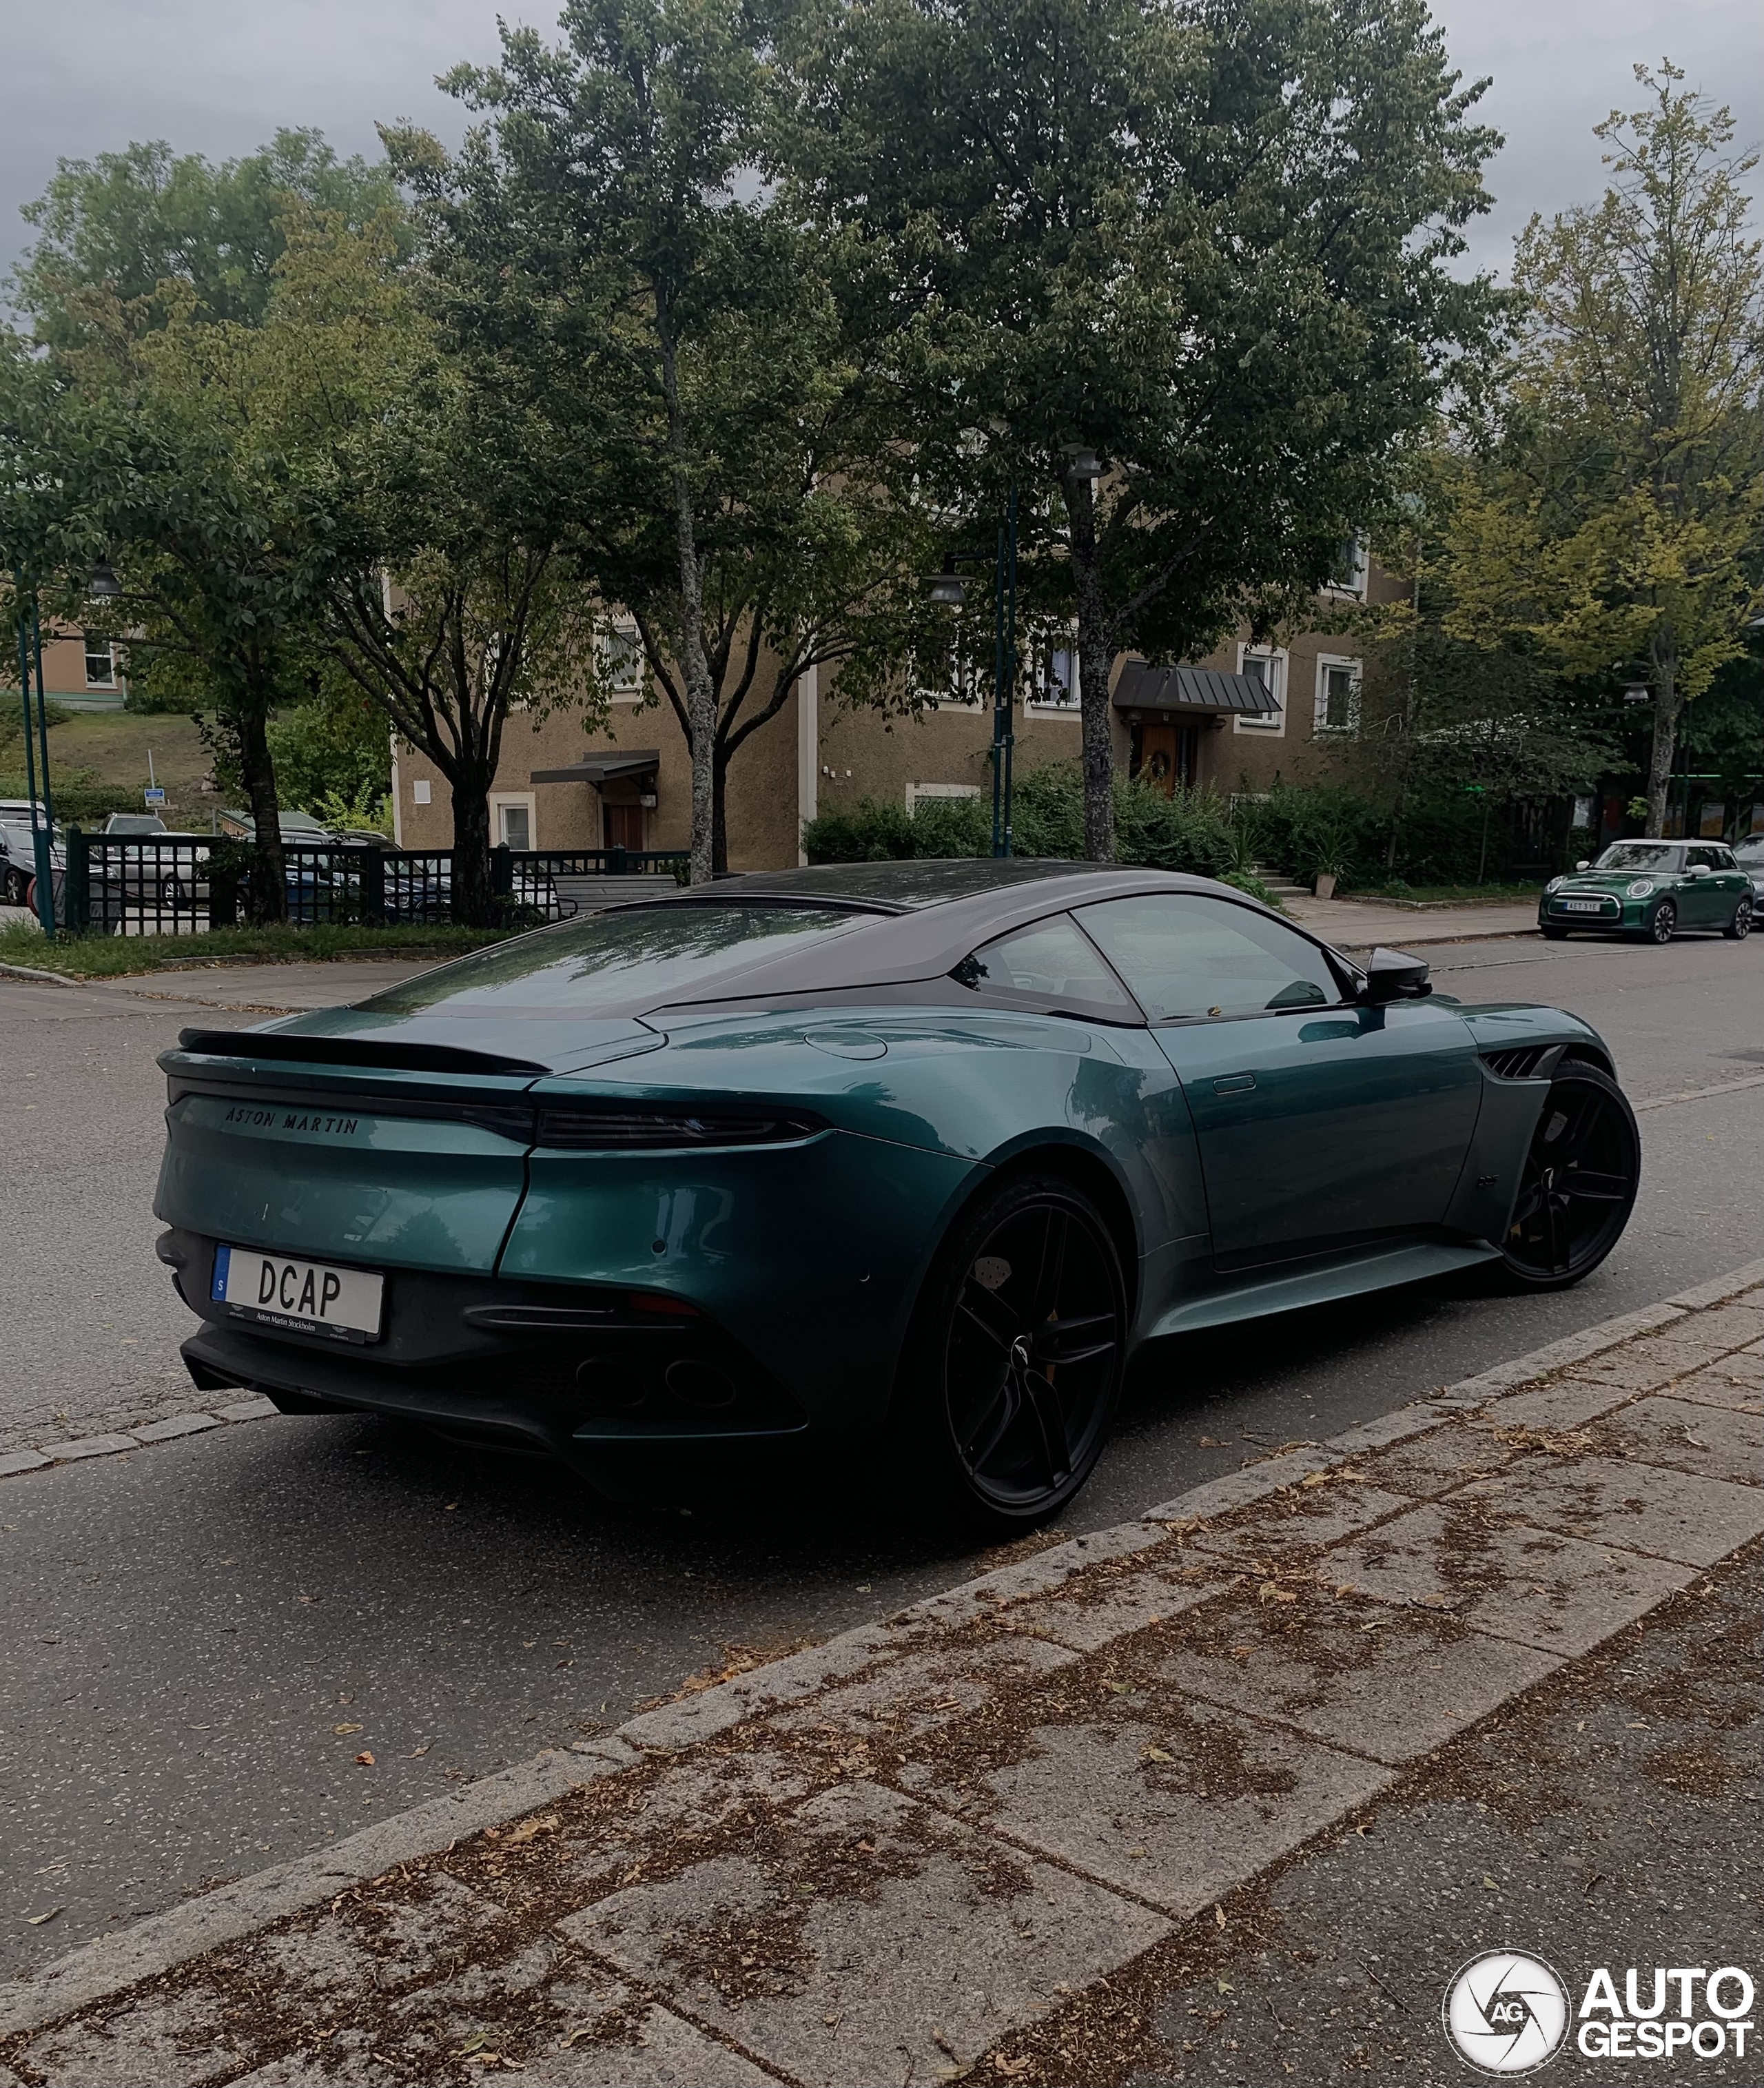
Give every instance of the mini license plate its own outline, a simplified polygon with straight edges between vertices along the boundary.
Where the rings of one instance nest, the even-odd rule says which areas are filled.
[[[1563,910],[1581,913],[1601,913],[1605,910],[1603,902],[1598,900],[1570,898],[1561,902]]]
[[[358,1344],[377,1340],[380,1334],[384,1277],[379,1273],[337,1267],[222,1243],[216,1247],[211,1297],[226,1305],[230,1316]]]

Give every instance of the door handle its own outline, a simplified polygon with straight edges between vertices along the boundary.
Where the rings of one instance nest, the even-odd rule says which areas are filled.
[[[1240,1093],[1252,1090],[1256,1085],[1255,1076],[1251,1073],[1240,1073],[1214,1079],[1212,1084],[1214,1093],[1220,1095]]]

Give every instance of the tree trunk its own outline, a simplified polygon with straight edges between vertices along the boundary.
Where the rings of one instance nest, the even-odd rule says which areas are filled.
[[[288,903],[285,858],[280,827],[278,794],[267,735],[267,710],[255,703],[244,708],[236,717],[241,773],[255,824],[254,865],[250,883],[249,909],[251,919],[257,923],[280,922],[287,919]]]
[[[1656,659],[1655,714],[1646,795],[1648,808],[1646,832],[1650,836],[1663,836],[1675,750],[1678,705],[1676,691],[1676,657],[1669,654]]]
[[[713,828],[713,870],[721,875],[728,872],[726,811],[726,776],[730,750],[719,738],[714,743]]]
[[[1070,526],[1070,548],[1077,596],[1079,665],[1085,856],[1090,861],[1114,861],[1113,795],[1114,757],[1109,705],[1109,681],[1112,653],[1097,566],[1094,482],[1068,473],[1064,484]]]
[[[677,363],[666,301],[657,296],[657,322],[662,348],[664,394],[668,413],[681,593],[681,661],[686,679],[688,732],[692,764],[691,883],[695,886],[711,883],[715,871],[716,734],[717,704],[703,643],[702,575],[696,542],[696,523],[679,396]]]
[[[452,880],[452,913],[455,922],[472,926],[497,926],[497,905],[491,879],[489,794],[492,777],[475,765],[462,768],[451,785],[454,834]]]

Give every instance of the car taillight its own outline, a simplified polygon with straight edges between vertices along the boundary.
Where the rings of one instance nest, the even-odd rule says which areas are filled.
[[[824,1121],[806,1113],[721,1110],[689,1113],[673,1110],[544,1106],[538,1115],[537,1143],[543,1147],[580,1149],[616,1149],[742,1145],[799,1142],[812,1138],[826,1127]]]

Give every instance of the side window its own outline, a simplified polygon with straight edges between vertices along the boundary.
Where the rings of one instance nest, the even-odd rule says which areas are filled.
[[[1076,915],[1155,1021],[1339,1004],[1343,988],[1321,950],[1282,924],[1241,906],[1201,895],[1170,894],[1122,898],[1085,907]]]
[[[953,978],[973,991],[1031,999],[1051,1010],[1084,1013],[1115,1021],[1137,1021],[1139,1012],[1093,945],[1064,914],[1012,932],[980,948],[955,968]]]
[[[1687,850],[1687,867],[1693,868],[1701,866],[1713,871],[1726,867],[1721,859],[1723,851],[1707,846],[1693,846]]]

